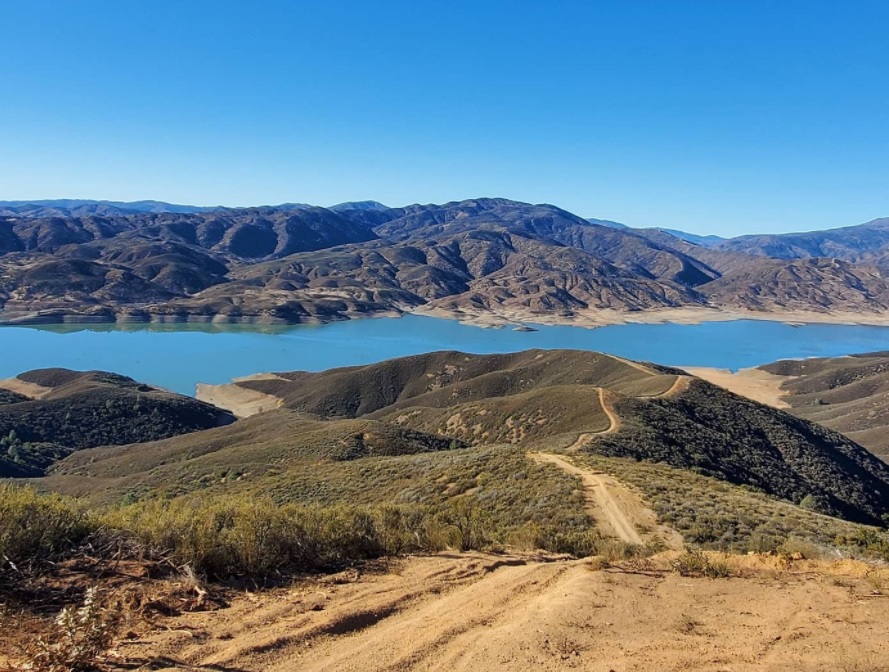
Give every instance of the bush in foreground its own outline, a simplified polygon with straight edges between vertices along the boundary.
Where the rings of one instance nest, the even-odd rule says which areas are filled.
[[[204,501],[197,499],[155,500],[118,509],[102,515],[102,521],[110,528],[133,536],[144,545],[167,554],[177,564],[188,565],[200,574],[220,578],[240,575],[263,576],[285,571],[308,571],[337,568],[355,561],[435,548],[425,513],[419,509],[392,507],[373,508],[346,506],[324,507],[274,504],[271,500],[244,498]]]
[[[82,510],[71,500],[55,495],[39,495],[32,489],[0,484],[0,558],[21,568],[43,559],[51,558],[80,543],[96,529],[96,522],[88,518]]]

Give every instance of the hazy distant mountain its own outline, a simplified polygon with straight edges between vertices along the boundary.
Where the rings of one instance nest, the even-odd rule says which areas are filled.
[[[590,223],[610,228],[621,229],[627,229],[632,228],[624,224],[617,222],[609,220],[605,220],[593,218],[586,218],[586,221]]]
[[[389,207],[377,201],[368,200],[366,201],[346,202],[331,206],[327,209],[337,212],[340,212],[345,210],[386,211],[390,209]]]
[[[673,229],[667,229],[658,227],[651,229],[631,227],[625,224],[609,220],[605,220],[593,218],[587,218],[586,222],[610,228],[626,230],[628,229],[638,231],[644,233],[647,231],[654,230],[669,234],[686,242],[709,247],[716,245],[727,239],[714,235],[699,235]]]
[[[311,209],[317,207],[313,205],[305,203],[294,202],[292,203],[287,203],[271,206],[257,206],[260,208],[267,210],[280,210],[287,211]],[[252,208],[227,208],[231,210],[246,209],[248,210]]]
[[[54,210],[62,211],[66,214],[77,214],[81,215],[96,214],[155,213],[196,213],[213,211],[221,208],[221,206],[205,207],[174,204],[151,200],[128,202],[80,199],[54,199],[50,200],[20,201],[0,201],[0,214],[38,214],[38,216],[47,216],[42,212]],[[9,209],[12,213],[2,213]]]
[[[231,210],[270,209],[282,211],[304,210],[318,207],[307,203],[291,202],[274,205],[235,208],[224,206],[199,206],[175,204],[151,200],[127,202],[81,199],[51,199],[53,200],[17,201],[0,201],[0,215],[43,217],[52,216],[117,216],[140,213],[169,213],[192,214]],[[336,212],[349,209],[382,211],[389,209],[384,205],[375,201],[341,203],[328,209]]]
[[[687,242],[697,245],[709,247],[717,246],[727,239],[714,235],[701,235],[688,233],[680,230],[659,228],[658,230],[671,235]]]
[[[750,235],[742,236],[725,241],[718,245],[719,249],[747,254],[783,259],[792,259],[816,257],[836,258],[856,263],[860,262],[871,263],[889,270],[889,218],[880,218],[860,225],[834,229],[801,233]]]

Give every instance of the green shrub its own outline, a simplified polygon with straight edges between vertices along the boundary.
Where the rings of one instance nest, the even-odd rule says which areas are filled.
[[[240,497],[211,500],[181,498],[168,501],[152,500],[117,509],[102,516],[102,521],[111,528],[134,536],[139,542],[170,556],[174,562],[192,567],[198,573],[218,578],[240,575],[264,576],[279,571],[307,571],[334,568],[359,560],[434,548],[428,528],[428,515],[415,508],[390,506],[379,508],[340,506],[324,507],[289,504],[279,505],[267,499]]]
[[[0,557],[17,565],[32,564],[44,559],[50,559],[83,541],[96,527],[73,501],[56,495],[40,495],[32,489],[9,485],[0,485]]]
[[[673,568],[682,576],[694,577],[725,578],[732,576],[732,571],[726,562],[712,559],[702,552],[698,551],[690,551],[683,554],[676,559],[673,564]]]
[[[861,551],[868,556],[879,558],[885,560],[889,560],[889,535],[875,528],[861,528],[849,535],[841,535],[836,538],[836,545],[851,547]]]

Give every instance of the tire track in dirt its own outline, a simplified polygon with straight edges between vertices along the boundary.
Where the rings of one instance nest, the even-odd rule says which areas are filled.
[[[434,669],[449,651],[462,650],[495,623],[502,623],[524,612],[527,605],[552,593],[568,573],[578,568],[583,561],[569,560],[562,556],[496,556],[474,553],[466,554],[444,554],[423,560],[428,572],[411,571],[403,577],[386,574],[365,576],[343,585],[316,585],[305,593],[282,594],[277,601],[256,597],[254,603],[240,606],[240,614],[215,613],[228,622],[216,625],[216,639],[192,641],[188,634],[167,643],[167,650],[159,659],[168,662],[168,666],[154,669],[193,669],[287,671],[292,670],[381,672],[385,670]]]
[[[682,576],[668,570],[674,554],[652,558],[647,568],[612,566],[603,570],[596,563],[553,556],[450,553],[414,557],[323,578],[304,577],[292,588],[235,596],[226,610],[172,616],[143,639],[122,641],[117,648],[131,670],[212,670],[228,672],[473,672],[477,670],[558,672],[567,669],[632,672],[665,670],[758,672],[762,670],[887,669],[889,653],[885,645],[885,624],[889,618],[889,601],[873,598],[872,573],[888,571],[845,560],[835,565],[810,563],[792,571],[778,570],[774,556],[735,556],[732,563],[755,574],[718,580]],[[292,615],[302,609],[300,621]]]

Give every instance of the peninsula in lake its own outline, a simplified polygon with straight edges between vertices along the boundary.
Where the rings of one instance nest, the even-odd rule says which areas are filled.
[[[64,321],[200,321],[296,324],[421,311],[486,324],[526,321],[593,325],[630,321],[695,321],[744,317],[806,321],[889,323],[889,219],[832,231],[725,239],[658,229],[633,229],[610,221],[586,219],[551,205],[534,205],[492,197],[451,203],[390,208],[370,200],[324,208],[301,204],[236,209],[174,205],[153,201],[130,203],[83,201],[0,202],[0,321],[8,323],[52,323]]]

